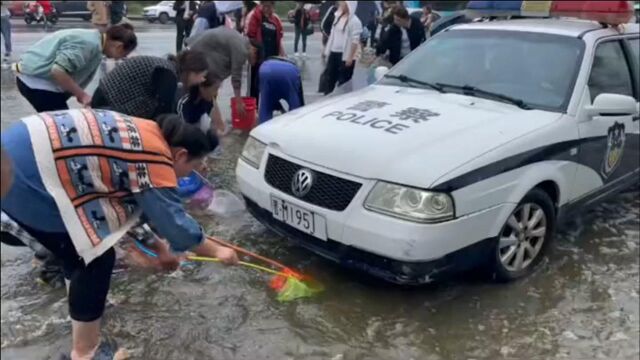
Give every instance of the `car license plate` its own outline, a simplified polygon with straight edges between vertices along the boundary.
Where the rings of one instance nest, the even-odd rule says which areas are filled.
[[[327,240],[326,227],[326,219],[323,217],[313,212],[292,204],[284,200],[271,196],[271,209],[274,218],[299,230],[323,240]]]

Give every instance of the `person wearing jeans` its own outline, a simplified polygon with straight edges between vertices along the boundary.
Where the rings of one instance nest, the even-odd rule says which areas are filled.
[[[207,1],[201,3],[198,8],[197,17],[194,22],[191,32],[189,36],[191,37],[195,37],[209,29],[214,29],[224,24],[219,15],[218,12],[216,3],[213,1]]]
[[[287,111],[291,111],[304,106],[304,100],[301,76],[300,71],[296,64],[286,58],[274,57],[264,62],[260,68],[260,86],[259,123],[261,124],[272,119],[274,111],[278,110],[282,110],[281,101],[285,101],[288,107]]]
[[[302,48],[303,56],[306,57],[307,39],[309,27],[311,22],[309,13],[304,7],[304,2],[297,2],[297,6],[294,13],[294,25],[295,31],[294,48],[294,52],[296,56],[300,56],[300,53],[298,51],[298,47],[300,39],[302,39]]]
[[[4,2],[2,2],[1,9],[1,31],[3,39],[4,39],[5,47],[4,61],[8,62],[12,52],[11,31],[10,14],[7,7]]]

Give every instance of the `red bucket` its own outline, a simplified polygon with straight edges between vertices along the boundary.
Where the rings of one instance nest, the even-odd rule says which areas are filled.
[[[242,97],[242,100],[245,106],[245,116],[241,117],[237,112],[236,107],[236,97],[231,98],[231,106],[232,124],[233,128],[237,129],[246,130],[251,130],[255,126],[257,115],[256,111],[257,107],[256,99],[252,97]]]

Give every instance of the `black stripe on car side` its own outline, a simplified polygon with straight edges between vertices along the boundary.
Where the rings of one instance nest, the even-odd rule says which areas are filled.
[[[581,197],[561,206],[558,215],[560,221],[568,220],[570,216],[595,203],[611,197],[617,193],[638,185],[640,169],[638,169],[604,185],[600,188],[593,191]]]
[[[570,154],[572,148],[578,148],[588,143],[606,141],[607,137],[602,136],[590,138],[566,141],[552,144],[537,148],[515,155],[506,158],[484,166],[449,180],[432,188],[434,191],[451,192],[509,171],[511,171],[534,163],[551,160],[561,160],[579,162],[579,156],[577,152],[574,156]]]

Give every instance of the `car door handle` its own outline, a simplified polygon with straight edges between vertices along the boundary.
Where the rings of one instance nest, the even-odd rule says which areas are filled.
[[[632,121],[639,121],[640,119],[640,115],[639,115],[632,117]]]

